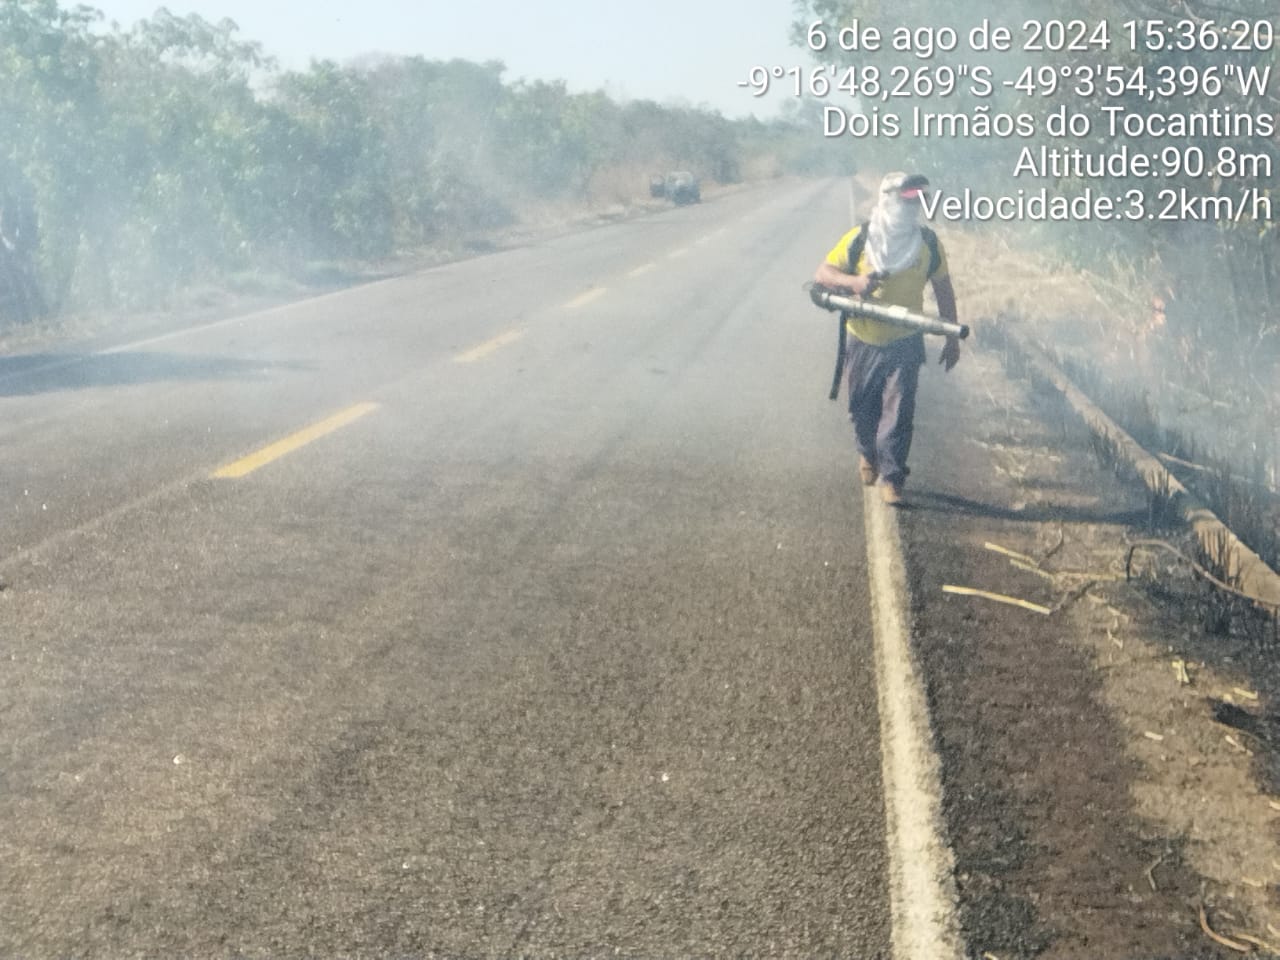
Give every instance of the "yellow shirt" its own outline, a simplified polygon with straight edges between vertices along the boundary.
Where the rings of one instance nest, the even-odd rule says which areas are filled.
[[[916,259],[910,266],[891,275],[879,285],[872,295],[871,301],[889,306],[900,306],[917,313],[923,311],[924,289],[930,278],[928,274],[930,251],[927,244],[922,243]],[[872,345],[881,346],[897,340],[916,335],[912,331],[871,319],[849,317],[846,322],[847,330],[859,339]],[[848,260],[850,244],[860,231],[861,226],[852,228],[826,256],[826,261],[843,272],[855,275],[871,274],[872,269],[868,261],[865,246],[856,265],[851,265]],[[939,279],[948,275],[948,268],[945,251],[938,242],[939,266],[932,276]]]

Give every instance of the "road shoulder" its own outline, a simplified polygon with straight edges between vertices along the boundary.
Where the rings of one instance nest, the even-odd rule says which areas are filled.
[[[901,522],[913,595],[916,643],[926,676],[944,777],[944,812],[956,858],[962,925],[973,956],[1075,958],[1239,955],[1211,939],[1204,929],[1249,948],[1280,938],[1268,930],[1272,884],[1280,867],[1273,827],[1277,814],[1252,778],[1247,743],[1231,748],[1209,706],[1213,700],[1257,694],[1242,661],[1223,642],[1206,647],[1202,628],[1162,594],[1192,590],[1188,583],[1128,584],[1122,579],[1127,542],[1145,533],[1146,497],[1098,465],[1083,427],[1058,403],[1007,377],[997,357],[978,348],[952,378],[928,377],[922,397],[912,501]],[[978,589],[1046,607],[1048,615],[993,600],[944,592],[944,585]]]

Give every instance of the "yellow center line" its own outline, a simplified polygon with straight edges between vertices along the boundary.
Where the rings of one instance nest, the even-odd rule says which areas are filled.
[[[454,363],[470,363],[481,359],[493,352],[521,338],[525,332],[521,329],[512,329],[498,335],[454,357]]]
[[[213,478],[230,479],[241,478],[267,464],[317,439],[335,431],[355,421],[378,408],[378,403],[367,402],[353,406],[270,445],[254,453],[221,468],[213,474]]]
[[[600,297],[605,293],[607,288],[601,287],[596,287],[586,291],[564,305],[569,309],[580,307]]]
[[[630,277],[637,277],[646,273],[654,269],[655,264],[651,262],[639,266],[630,271],[628,275]]]

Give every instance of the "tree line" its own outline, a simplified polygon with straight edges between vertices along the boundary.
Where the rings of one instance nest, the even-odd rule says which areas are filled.
[[[645,195],[649,173],[684,168],[725,184],[759,171],[832,167],[832,152],[808,148],[797,124],[727,119],[715,111],[648,101],[616,102],[601,92],[573,93],[561,81],[508,81],[503,64],[372,55],[347,65],[315,60],[307,70],[280,71],[259,44],[243,38],[234,23],[159,12],[125,30],[87,6],[64,7],[56,0],[3,0],[0,4],[0,323],[43,313],[157,303],[186,286],[261,268],[289,272],[315,261],[372,260],[512,224],[529,205],[578,204]]]

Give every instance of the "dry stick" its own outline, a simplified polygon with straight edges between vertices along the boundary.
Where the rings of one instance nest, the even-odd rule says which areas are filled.
[[[1050,581],[1056,581],[1058,575],[1041,569],[1033,564],[1010,558],[1011,565],[1018,569],[1028,572]]]
[[[1252,953],[1252,947],[1247,944],[1219,935],[1210,928],[1204,904],[1200,903],[1199,916],[1200,925],[1204,933],[1217,943],[1227,948],[1240,953]]]
[[[1006,548],[994,543],[988,542],[984,544],[984,548],[990,551],[995,552],[1015,560],[1031,565],[1035,565],[1035,560],[1029,556]]]
[[[1147,878],[1153,892],[1159,892],[1157,884],[1154,875],[1155,869],[1161,865],[1164,861],[1166,857],[1162,856],[1149,866],[1145,872]]]
[[[1225,735],[1224,739],[1227,743],[1238,751],[1249,756],[1253,756],[1253,752],[1230,735]]]
[[[1215,474],[1219,472],[1213,468],[1182,459],[1164,452],[1158,452],[1157,457],[1166,462],[1185,467],[1203,473]],[[1280,493],[1268,484],[1239,474],[1229,473],[1229,478],[1234,481],[1258,488],[1274,496]]]
[[[944,592],[953,594],[983,598],[1015,606],[1045,615],[1050,615],[1053,611],[1049,608],[1020,599],[973,588],[948,585],[942,587]]]
[[[1236,934],[1236,937],[1242,941],[1255,945],[1260,949],[1274,956],[1280,954],[1280,949],[1265,941],[1257,937],[1244,934]]]
[[[1076,571],[1072,570],[1050,571],[1044,570],[1041,566],[1042,560],[1038,563],[1031,558],[993,543],[984,543],[984,548],[1008,557],[1011,565],[1016,568],[1040,577],[1056,584],[1060,578],[1087,578],[1087,582],[1071,591],[1064,600],[1056,605],[1054,609],[1060,609],[1068,603],[1078,599],[1090,588],[1100,581],[1120,580],[1119,575],[1089,571]]]
[[[1115,624],[1107,628],[1107,633],[1108,637],[1116,647],[1122,650],[1124,649],[1124,642],[1114,635]]]

